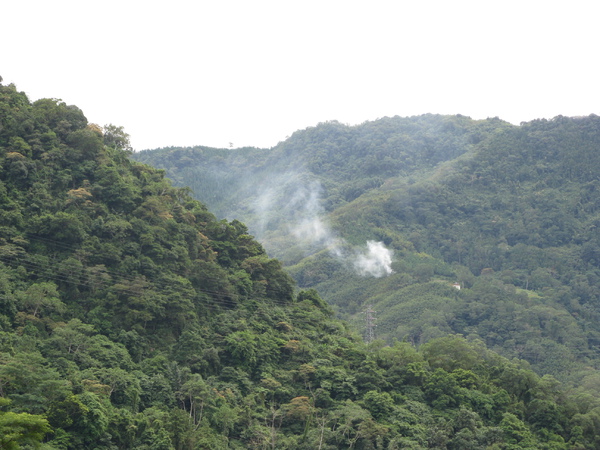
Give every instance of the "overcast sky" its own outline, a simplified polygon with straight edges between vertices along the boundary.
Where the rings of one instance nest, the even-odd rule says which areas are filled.
[[[330,1],[194,0],[147,1],[21,0],[5,2],[0,6],[0,76],[33,99],[55,97],[81,108],[90,122],[125,126],[135,149],[196,145],[272,147],[295,131],[329,120],[355,124],[385,116],[410,116],[425,113],[462,114],[477,119],[496,116],[516,124],[535,118],[600,114],[600,64],[598,60],[598,1],[562,1],[496,0]]]

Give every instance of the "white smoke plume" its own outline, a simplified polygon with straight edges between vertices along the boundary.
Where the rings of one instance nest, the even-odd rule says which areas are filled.
[[[292,219],[288,225],[290,232],[299,240],[312,244],[327,245],[331,238],[331,233],[328,227],[321,218],[324,212],[320,202],[321,188],[319,183],[314,181],[307,184],[294,185],[294,191],[286,207],[289,212]]]
[[[299,240],[325,244],[331,240],[331,234],[325,223],[318,217],[311,218],[303,218],[300,222],[291,225],[290,230],[293,235]]]
[[[357,255],[354,265],[358,273],[364,276],[368,275],[379,278],[380,277],[389,275],[393,273],[391,266],[393,257],[393,251],[387,249],[382,242],[367,241],[367,249],[362,253]]]
[[[337,259],[352,268],[361,276],[383,277],[393,273],[391,266],[393,254],[382,242],[368,241],[365,249],[351,251],[347,242],[333,231],[324,219],[325,213],[321,200],[322,188],[318,181],[307,178],[307,175],[295,172],[287,172],[275,177],[269,177],[255,193],[255,199],[251,207],[254,213],[253,231],[266,248],[281,252],[283,247],[297,246],[304,249],[305,256],[326,249]],[[281,230],[284,223],[288,231],[288,242],[283,242],[274,230]]]

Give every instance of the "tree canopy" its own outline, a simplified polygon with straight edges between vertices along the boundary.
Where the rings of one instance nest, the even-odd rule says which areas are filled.
[[[0,442],[2,448],[112,449],[327,448],[549,448],[595,448],[600,437],[596,375],[592,373],[578,389],[568,389],[552,376],[539,376],[525,360],[506,358],[487,348],[483,340],[450,333],[433,337],[425,343],[374,341],[367,346],[313,289],[298,289],[279,261],[269,257],[241,221],[218,219],[184,187],[173,187],[162,171],[132,161],[126,134],[121,127],[90,125],[81,110],[54,98],[31,102],[14,85],[0,86]],[[539,302],[539,317],[547,317],[548,330],[560,335],[572,316],[552,317]],[[432,309],[446,291],[431,284]],[[489,289],[506,289],[491,283],[480,288],[483,297]],[[506,293],[526,303],[521,292]],[[455,301],[476,302],[467,295]],[[536,283],[544,283],[544,273],[538,274]]]

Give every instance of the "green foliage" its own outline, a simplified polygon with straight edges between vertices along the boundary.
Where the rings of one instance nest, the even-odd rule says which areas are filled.
[[[508,357],[525,358],[539,374],[549,373],[576,386],[582,373],[599,360],[598,325],[600,244],[595,232],[598,219],[598,146],[600,142],[600,119],[596,116],[539,120],[516,127],[494,118],[478,122],[462,116],[427,116],[385,118],[351,127],[333,121],[302,130],[270,150],[246,149],[238,151],[204,148],[170,148],[144,152],[134,157],[165,169],[176,182],[192,186],[197,197],[211,206],[219,216],[243,218],[271,254],[283,260],[301,288],[315,288],[340,316],[350,320],[357,329],[364,328],[364,309],[369,304],[378,314],[377,335],[390,343],[395,339],[421,344],[451,334],[461,334],[472,339],[482,339],[486,345]],[[312,246],[294,237],[305,224],[318,224],[354,245],[362,245],[367,240],[380,240],[395,251],[394,275],[378,279],[359,278],[332,252],[322,249],[333,241],[325,239]],[[450,286],[457,281],[463,288],[459,293]]]
[[[23,444],[35,448],[39,448],[43,439],[51,430],[47,420],[43,416],[24,413],[4,412],[0,411],[0,448],[9,450],[20,449]],[[0,406],[9,402],[1,402],[5,399],[0,399]]]
[[[116,449],[323,448],[511,448],[566,448],[567,443],[592,448],[598,444],[597,373],[589,368],[579,389],[571,392],[550,376],[541,378],[522,360],[502,358],[473,337],[479,331],[516,327],[514,346],[532,357],[550,350],[556,365],[574,345],[584,354],[588,335],[580,335],[575,316],[557,313],[555,306],[573,298],[561,292],[554,269],[563,271],[561,264],[536,266],[542,253],[527,246],[513,249],[528,258],[511,273],[470,278],[472,250],[464,250],[462,272],[433,251],[417,253],[407,237],[378,225],[361,232],[385,239],[417,265],[396,263],[395,274],[379,282],[354,278],[348,269],[323,258],[323,267],[334,267],[349,286],[338,298],[356,288],[356,313],[371,296],[397,313],[414,312],[411,321],[392,324],[399,316],[393,313],[384,327],[407,338],[405,342],[364,344],[313,288],[297,291],[279,261],[268,256],[241,221],[218,220],[185,189],[173,187],[161,171],[130,161],[128,138],[121,127],[89,125],[79,109],[49,98],[32,103],[12,85],[0,87],[0,442],[2,448]],[[492,120],[475,123],[464,117],[429,116],[407,120],[393,118],[352,130],[338,123],[322,124],[307,134],[298,133],[275,152],[292,155],[320,174],[331,175],[329,207],[359,200],[365,191],[376,191],[392,172],[430,169],[434,164],[458,156],[506,125]],[[260,172],[260,163],[272,157],[267,152],[248,148],[244,157],[203,148],[203,157],[232,159],[241,171],[251,158],[256,158],[246,170]],[[233,192],[243,181],[234,171],[230,180],[209,188],[212,194]],[[511,287],[505,280],[520,277],[523,269],[531,271],[533,286]],[[447,281],[459,271],[472,289],[458,293]],[[578,280],[577,290],[593,298],[593,273]],[[543,252],[555,262],[574,252],[553,247]],[[373,127],[373,135],[352,146],[347,139]],[[355,170],[363,164],[354,154],[367,149],[366,174]],[[304,275],[318,285],[328,279],[304,269]],[[510,318],[495,322],[500,310],[512,311]],[[332,145],[317,145],[321,135],[333,138]],[[436,210],[424,207],[423,215],[436,220]],[[489,337],[497,348],[507,345],[504,339]],[[591,241],[586,256],[594,261],[594,247]],[[311,150],[299,155],[296,150],[305,144]],[[179,151],[182,159],[194,152]],[[476,305],[496,305],[487,310]]]

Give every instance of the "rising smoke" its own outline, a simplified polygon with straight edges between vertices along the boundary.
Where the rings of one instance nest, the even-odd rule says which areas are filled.
[[[327,249],[335,258],[362,276],[384,277],[393,273],[391,266],[394,253],[381,242],[368,241],[363,249],[353,248],[330,228],[325,219],[325,212],[321,200],[323,189],[319,182],[305,173],[295,172],[287,172],[275,177],[266,177],[256,193],[252,205],[254,220],[253,232],[266,248],[281,252],[291,248],[300,249],[305,256]],[[276,232],[286,229],[286,239],[282,239]]]
[[[380,277],[389,275],[394,272],[391,268],[393,253],[392,251],[386,248],[382,242],[367,241],[367,248],[366,252],[357,255],[354,265],[359,274],[366,276],[369,275],[379,278]]]

